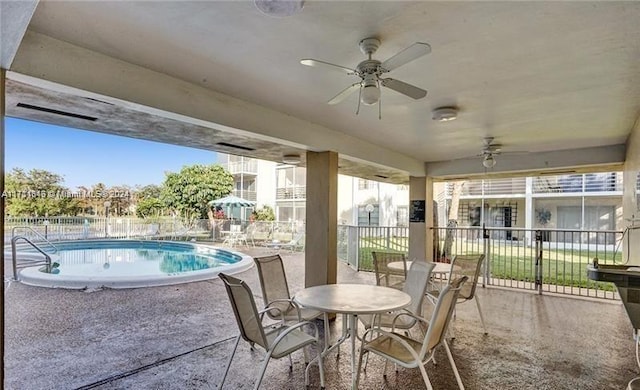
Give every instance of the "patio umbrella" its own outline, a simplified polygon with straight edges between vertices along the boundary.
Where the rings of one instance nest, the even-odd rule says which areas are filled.
[[[233,195],[228,195],[228,196],[210,201],[208,204],[212,207],[225,207],[229,208],[238,207],[251,207],[255,206],[256,202],[247,200]]]

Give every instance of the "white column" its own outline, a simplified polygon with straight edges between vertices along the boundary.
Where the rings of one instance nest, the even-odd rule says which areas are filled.
[[[533,228],[533,217],[534,219],[533,206],[532,192],[533,186],[533,177],[526,177],[525,182],[525,229],[527,229],[525,233],[526,244],[530,246],[532,243],[533,233],[529,230]]]
[[[305,287],[328,284],[335,284],[337,279],[337,213],[338,155],[334,152],[307,152],[306,199],[306,210],[305,265]]]
[[[5,136],[5,89],[6,73],[5,69],[0,68],[0,216],[0,237],[0,275],[3,281],[5,280],[5,265],[4,250],[5,246],[4,237],[5,225],[4,227],[5,204],[5,197],[3,196],[5,189]],[[2,357],[2,367],[5,367],[4,361],[5,356],[4,349],[4,328],[5,289],[3,287],[0,297],[0,328],[2,331],[0,334],[0,354]],[[4,370],[0,370],[0,383],[4,383]]]
[[[433,261],[433,232],[431,229],[434,225],[433,220],[434,216],[433,205],[433,182],[431,178],[427,177],[410,177],[409,202],[409,252],[408,256],[409,260],[422,260]]]

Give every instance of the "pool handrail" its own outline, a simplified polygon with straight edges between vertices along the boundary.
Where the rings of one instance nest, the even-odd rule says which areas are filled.
[[[17,255],[17,249],[16,244],[18,240],[23,240],[26,242],[39,252],[45,257],[44,263],[36,261],[30,261],[28,265],[33,266],[44,264],[45,266],[45,272],[51,273],[51,259],[50,255],[45,252],[38,246],[26,237],[22,236],[14,236],[11,241],[12,255],[13,274],[14,280],[18,281],[18,275],[17,270],[18,266]],[[19,265],[26,264],[27,263],[23,263]]]
[[[52,242],[48,240],[46,236],[43,235],[31,227],[30,226],[26,226],[22,225],[24,226],[16,226],[12,228],[12,238],[17,236],[16,235],[16,230],[21,229],[26,230],[32,233],[37,237],[48,244],[53,250],[50,252],[54,253],[58,253],[58,249]]]

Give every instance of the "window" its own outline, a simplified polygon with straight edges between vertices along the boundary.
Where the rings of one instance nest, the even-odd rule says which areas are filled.
[[[359,190],[363,190],[376,189],[378,183],[374,181],[363,179],[358,179],[358,188]]]
[[[398,206],[397,209],[397,226],[401,226],[405,227],[408,226],[409,222],[409,207],[407,206]]]

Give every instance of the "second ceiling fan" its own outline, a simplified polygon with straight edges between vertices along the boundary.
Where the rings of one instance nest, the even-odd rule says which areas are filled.
[[[380,76],[431,52],[430,45],[418,42],[401,51],[383,62],[373,59],[372,56],[380,46],[380,40],[373,38],[365,38],[358,43],[361,50],[368,58],[357,65],[354,69],[315,59],[303,59],[299,61],[304,65],[315,67],[324,67],[339,71],[346,74],[358,76],[361,80],[349,86],[328,101],[331,105],[339,103],[351,94],[358,90],[360,94],[359,102],[366,105],[373,105],[379,102],[381,94],[379,87],[383,86],[415,99],[420,99],[426,96],[427,91],[420,88],[392,78],[384,78]]]

